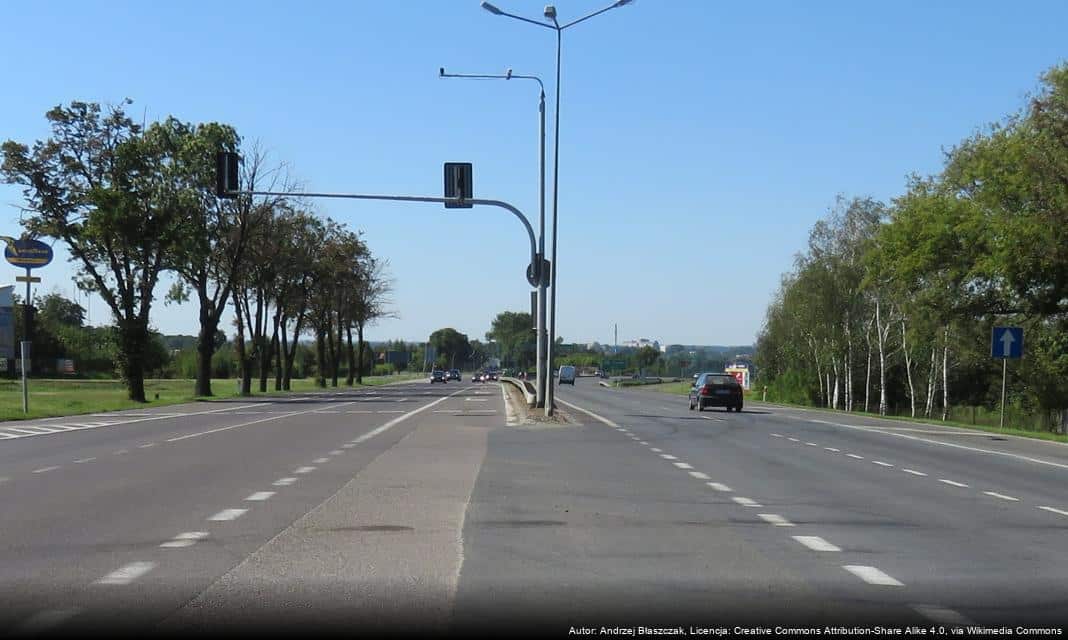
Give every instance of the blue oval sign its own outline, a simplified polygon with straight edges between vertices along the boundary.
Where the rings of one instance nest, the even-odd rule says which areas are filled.
[[[53,251],[50,246],[37,240],[27,239],[19,239],[12,243],[8,243],[4,253],[6,260],[12,265],[29,269],[38,268],[48,265],[53,260]]]

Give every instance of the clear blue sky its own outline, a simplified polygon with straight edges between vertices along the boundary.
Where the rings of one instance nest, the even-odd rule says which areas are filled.
[[[937,172],[944,148],[1021,106],[1043,70],[1068,57],[1068,2],[715,2],[708,0],[641,0],[565,31],[561,147],[558,333],[568,341],[611,341],[614,322],[622,340],[644,336],[670,343],[749,343],[759,329],[770,294],[837,193],[889,199],[901,192],[908,172]],[[311,189],[439,195],[443,160],[474,162],[476,195],[509,200],[537,217],[537,105],[535,85],[512,81],[441,80],[436,71],[539,73],[552,88],[554,33],[479,10],[478,0],[358,2],[11,2],[0,7],[0,47],[5,91],[0,103],[0,137],[28,142],[47,135],[44,111],[72,99],[113,103],[130,96],[137,115],[232,123],[246,139],[259,139]],[[518,223],[503,211],[443,209],[439,206],[333,202],[321,202],[319,211],[362,231],[373,252],[391,260],[398,319],[384,320],[368,337],[420,340],[444,325],[481,339],[496,312],[528,308],[526,240]],[[162,305],[167,282],[159,287],[152,323],[164,333],[196,333],[195,308]],[[45,289],[72,293],[71,270],[58,243],[56,263],[40,271]],[[0,232],[16,236],[20,190],[0,184]],[[558,15],[565,22],[607,4],[606,0],[559,1]],[[535,18],[541,16],[542,1],[498,0],[498,7]],[[93,324],[107,320],[102,300],[91,305]]]

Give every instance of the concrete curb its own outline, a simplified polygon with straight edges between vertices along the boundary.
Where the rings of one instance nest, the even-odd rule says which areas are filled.
[[[511,377],[501,377],[499,381],[508,383],[516,387],[522,392],[527,403],[528,407],[536,407],[536,390],[531,382]]]

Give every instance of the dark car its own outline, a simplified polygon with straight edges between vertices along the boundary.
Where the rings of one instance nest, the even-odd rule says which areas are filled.
[[[709,406],[725,406],[728,412],[732,409],[740,413],[743,407],[743,392],[741,386],[733,375],[722,373],[704,373],[699,375],[689,393],[689,410],[696,408],[700,411]]]
[[[486,381],[484,374],[476,372],[472,375],[471,382],[479,382],[483,383]]]
[[[491,381],[498,381],[499,377],[499,372],[495,371],[490,371],[487,375],[488,379]]]
[[[451,369],[448,373],[447,380],[453,380],[460,381],[462,380],[461,373],[459,369]]]
[[[447,377],[445,371],[436,369],[432,371],[430,379],[431,383],[439,382],[443,383],[447,383]]]

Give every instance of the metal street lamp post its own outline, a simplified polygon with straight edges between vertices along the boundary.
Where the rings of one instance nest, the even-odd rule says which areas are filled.
[[[553,211],[552,247],[550,292],[549,329],[547,351],[548,383],[546,389],[546,415],[552,416],[553,410],[554,389],[551,380],[555,335],[557,263],[557,234],[559,146],[562,31],[612,9],[630,4],[633,0],[619,0],[604,8],[562,25],[557,22],[555,7],[551,5],[545,6],[544,15],[551,23],[534,20],[503,11],[487,1],[482,0],[481,7],[492,14],[506,16],[520,21],[555,30],[557,35],[556,68],[556,97],[554,127]]]
[[[545,237],[545,172],[546,164],[545,145],[546,139],[545,116],[545,94],[543,82],[537,76],[513,74],[510,69],[504,74],[447,74],[442,66],[439,70],[439,77],[448,78],[491,79],[527,79],[537,81],[540,88],[540,100],[539,105],[540,123],[539,136],[540,140],[539,151],[540,164],[539,198],[540,202],[539,213],[538,256],[537,266],[541,271],[538,276],[538,293],[536,315],[537,348],[536,369],[536,405],[545,407],[546,415],[551,415],[549,404],[545,402],[547,385],[546,380],[549,368],[546,362],[546,319],[548,274],[544,273]]]

